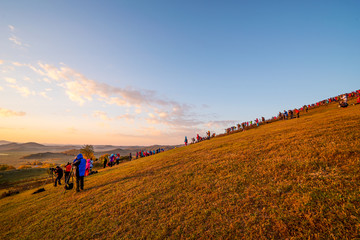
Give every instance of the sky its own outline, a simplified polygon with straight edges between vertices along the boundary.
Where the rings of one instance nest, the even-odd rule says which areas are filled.
[[[186,135],[189,139],[198,133],[204,137],[207,130],[218,134],[223,133],[225,128],[261,117],[269,118],[286,109],[292,109],[360,88],[360,0],[321,0],[317,1],[253,0],[224,1],[176,0],[141,0],[97,1],[1,0],[0,5],[0,140],[62,144],[106,144],[128,146],[133,145],[182,144]]]

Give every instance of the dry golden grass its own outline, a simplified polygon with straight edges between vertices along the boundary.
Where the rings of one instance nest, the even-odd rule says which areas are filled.
[[[30,191],[2,199],[0,205],[0,239],[7,239],[197,239],[360,239],[360,105],[340,109],[333,104],[313,110],[297,119],[276,122],[243,132],[229,135],[130,162],[111,168],[105,169],[85,179],[85,191],[78,193],[72,191],[62,194],[62,189],[46,185],[46,191],[35,195]]]

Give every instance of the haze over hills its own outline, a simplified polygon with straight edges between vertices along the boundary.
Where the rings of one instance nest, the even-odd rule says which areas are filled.
[[[21,165],[26,164],[29,160],[48,161],[57,164],[63,164],[72,159],[79,153],[79,149],[84,145],[62,145],[58,144],[54,145],[41,144],[33,142],[23,143],[10,142],[2,139],[0,146],[0,164],[8,164],[17,167]],[[155,150],[159,148],[168,150],[181,145],[172,146],[164,145],[142,146],[124,146],[102,145],[93,145],[95,153],[95,157],[99,157],[104,154],[113,153],[118,153],[122,156],[129,155],[129,153],[135,154],[139,151],[144,151]]]
[[[0,151],[33,151],[31,150],[38,151],[64,151],[72,149],[79,149],[84,145],[59,145],[61,144],[54,145],[50,145],[40,144],[35,142],[19,143],[2,140],[0,144]],[[136,151],[136,149],[142,149],[147,150],[161,148],[165,148],[169,149],[179,145],[162,145],[140,146],[125,146],[103,145],[93,145],[95,152],[118,151],[131,150]]]

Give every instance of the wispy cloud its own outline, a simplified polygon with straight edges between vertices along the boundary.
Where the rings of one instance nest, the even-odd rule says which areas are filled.
[[[8,25],[8,26],[10,30],[10,37],[8,39],[16,46],[21,48],[28,47],[30,46],[28,44],[24,44],[21,40],[16,34],[16,30],[14,26],[10,25]]]
[[[30,95],[35,95],[37,94],[33,91],[29,90],[30,89],[24,86],[21,86],[17,84],[9,84],[6,86],[8,86],[16,90],[17,90],[18,93],[20,93],[20,95],[24,97],[28,97]]]
[[[135,118],[135,116],[131,114],[127,113],[116,117],[116,119],[124,119],[130,121],[134,120]]]
[[[107,113],[106,113],[102,111],[95,111],[94,113],[93,111],[93,116],[96,117],[97,117],[103,120],[109,121],[113,120],[112,118],[108,117]]]
[[[0,65],[4,63],[4,62],[5,61],[0,59]]]
[[[3,108],[0,108],[0,117],[8,117],[19,116],[23,116],[27,114],[24,112],[18,112]]]
[[[44,92],[39,92],[38,95],[41,96],[46,99],[51,100],[52,100],[52,98],[48,96],[46,91],[42,91]]]

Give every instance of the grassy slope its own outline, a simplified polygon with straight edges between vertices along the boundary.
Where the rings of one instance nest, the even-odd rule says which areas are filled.
[[[149,238],[153,239],[172,238],[184,238],[205,239],[212,238],[231,239],[292,238],[296,239],[313,238],[334,238],[338,239],[360,237],[360,105],[339,110],[335,104],[311,111],[299,119],[277,122],[244,132],[217,138],[186,147],[179,148],[160,154],[126,163],[110,169],[106,169],[85,179],[85,191],[78,194],[72,191],[62,195],[62,189],[46,186],[45,192],[34,195],[30,191],[2,199],[0,203],[0,239],[89,239]]]

